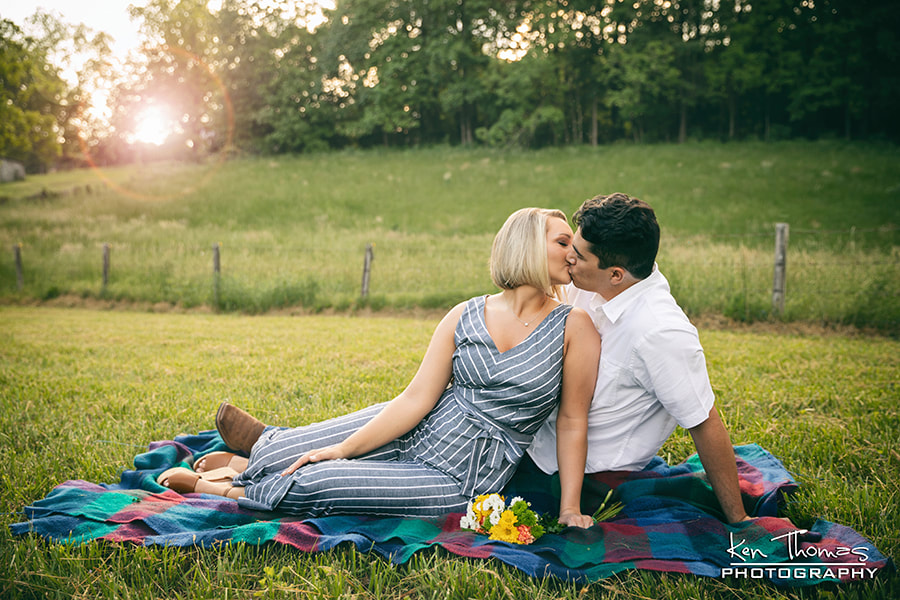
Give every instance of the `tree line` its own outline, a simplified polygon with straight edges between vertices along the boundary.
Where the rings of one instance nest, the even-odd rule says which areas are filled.
[[[30,19],[32,34],[8,20],[0,20],[0,156],[21,160],[32,171],[89,161],[111,164],[158,157],[199,158],[214,152],[284,153],[326,150],[330,148],[440,144],[536,147],[571,144],[681,142],[691,139],[777,139],[822,136],[898,140],[900,128],[894,100],[900,93],[900,12],[889,0],[342,0],[328,10],[315,2],[223,0],[213,9],[207,0],[150,0],[146,5],[128,7],[143,37],[140,51],[126,60],[112,55],[109,38],[40,11]],[[141,116],[152,106],[170,111],[173,132],[162,146],[134,140]],[[72,81],[61,76],[74,54],[86,57]],[[106,95],[104,110],[97,111],[97,93]]]

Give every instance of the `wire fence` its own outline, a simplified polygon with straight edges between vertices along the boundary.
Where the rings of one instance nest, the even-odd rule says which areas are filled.
[[[292,307],[310,310],[354,308],[360,306],[445,308],[464,298],[493,290],[487,270],[490,236],[444,238],[391,236],[369,241],[361,232],[342,244],[323,244],[314,239],[301,239],[288,244],[244,239],[204,243],[187,238],[119,240],[111,243],[92,240],[14,244],[9,260],[0,265],[0,297],[48,299],[64,295],[111,300],[173,304],[188,307],[206,305],[219,310],[257,312]],[[900,245],[896,244],[898,227],[837,230],[791,229],[785,226],[783,240],[777,246],[775,232],[664,237],[659,261],[676,297],[689,314],[717,313],[743,321],[778,319],[848,324],[897,332],[900,319]]]

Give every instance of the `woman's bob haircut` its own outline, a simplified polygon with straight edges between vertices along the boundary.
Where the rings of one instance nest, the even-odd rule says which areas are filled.
[[[491,254],[490,271],[492,280],[499,289],[514,289],[523,285],[529,285],[541,290],[547,295],[553,297],[559,297],[559,287],[551,285],[548,265],[547,234],[547,221],[551,218],[559,218],[567,222],[565,214],[560,210],[535,208],[523,208],[511,214],[494,238]]]

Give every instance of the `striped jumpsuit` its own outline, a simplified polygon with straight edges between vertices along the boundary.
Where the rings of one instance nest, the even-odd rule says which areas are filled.
[[[285,478],[279,474],[306,451],[339,443],[374,417],[385,405],[379,404],[341,417],[297,428],[267,427],[251,451],[248,468],[233,481],[235,485],[245,486],[245,497],[238,500],[245,508],[276,511],[308,517],[342,514],[431,517],[465,510],[466,502],[481,493],[499,492],[511,477],[537,429],[558,404],[561,392],[564,333],[570,306],[558,305],[521,344],[499,353],[485,326],[485,295],[468,300],[456,328],[451,383],[432,410],[410,432],[381,447],[356,458],[309,463]]]

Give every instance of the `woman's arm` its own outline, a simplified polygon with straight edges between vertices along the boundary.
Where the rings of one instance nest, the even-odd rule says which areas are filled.
[[[370,421],[339,444],[307,452],[281,474],[288,475],[307,463],[333,459],[350,458],[364,454],[398,438],[412,429],[432,410],[449,383],[452,372],[452,357],[455,350],[454,335],[457,323],[464,307],[464,302],[453,308],[438,324],[418,371],[403,392],[386,405],[384,409]]]
[[[575,307],[571,312],[567,321],[562,393],[556,426],[557,438],[557,456],[561,488],[559,523],[570,526],[589,527],[593,524],[592,518],[581,513],[580,501],[587,451],[588,414],[595,388],[600,354],[600,337],[587,313]]]

